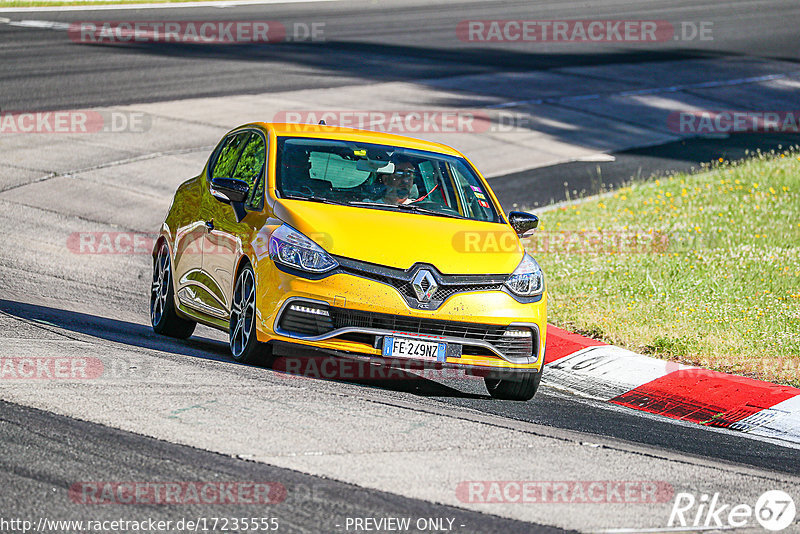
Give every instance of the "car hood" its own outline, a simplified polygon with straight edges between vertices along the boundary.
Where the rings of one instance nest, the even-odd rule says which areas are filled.
[[[508,225],[385,210],[325,204],[298,200],[280,199],[273,205],[276,217],[303,233],[333,255],[401,269],[408,269],[416,263],[429,263],[445,274],[507,274],[513,272],[521,260],[524,252],[515,233]]]

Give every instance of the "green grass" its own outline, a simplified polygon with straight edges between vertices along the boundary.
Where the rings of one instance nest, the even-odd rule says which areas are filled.
[[[542,211],[540,228],[527,243],[545,272],[550,296],[549,319],[553,324],[653,356],[800,387],[800,157],[796,151],[779,154],[761,154],[739,163],[720,161],[694,176],[682,174],[630,185],[614,192]]]

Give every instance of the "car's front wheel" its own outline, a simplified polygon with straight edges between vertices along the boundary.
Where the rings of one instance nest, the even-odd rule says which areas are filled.
[[[196,326],[195,322],[179,317],[176,312],[174,301],[174,292],[172,281],[171,264],[169,250],[166,243],[162,243],[154,262],[153,278],[151,289],[150,309],[151,323],[155,333],[181,339],[185,339],[191,336]]]
[[[520,375],[506,378],[500,378],[493,376],[488,376],[484,378],[485,384],[489,393],[492,398],[506,400],[527,401],[533,398],[539,386],[542,375],[542,371],[524,373]]]
[[[270,346],[257,340],[256,329],[256,290],[254,272],[251,265],[247,264],[240,270],[235,286],[230,321],[230,347],[233,358],[238,362],[250,364],[266,364],[271,354]]]

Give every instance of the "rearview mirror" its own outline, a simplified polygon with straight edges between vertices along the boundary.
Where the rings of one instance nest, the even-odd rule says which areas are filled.
[[[389,174],[393,173],[395,169],[394,163],[379,160],[365,159],[359,159],[356,163],[356,169],[360,171],[375,172]]]
[[[508,218],[510,224],[516,232],[518,236],[522,237],[530,231],[538,227],[539,219],[536,215],[525,212],[511,211]]]
[[[226,204],[230,204],[234,211],[238,222],[244,218],[246,214],[244,207],[244,203],[248,196],[249,192],[249,186],[246,181],[230,178],[218,177],[211,180],[211,192],[215,199]]]

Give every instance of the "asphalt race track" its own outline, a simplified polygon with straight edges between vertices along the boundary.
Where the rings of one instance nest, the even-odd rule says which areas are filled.
[[[406,374],[400,380],[299,378],[230,360],[226,335],[200,326],[189,341],[177,342],[153,334],[148,314],[151,260],[147,254],[76,254],[68,237],[81,232],[154,232],[178,183],[201,169],[211,144],[249,112],[258,121],[258,105],[269,100],[313,102],[318,95],[338,103],[375,90],[412,103],[418,94],[439,106],[503,105],[515,95],[477,87],[499,77],[580,74],[593,91],[616,98],[630,88],[606,76],[646,65],[665,65],[663,75],[697,75],[697,66],[728,65],[719,88],[694,87],[691,102],[710,101],[716,91],[732,104],[749,99],[750,78],[781,75],[783,107],[799,104],[800,6],[794,1],[672,2],[380,2],[346,1],[219,7],[85,11],[0,12],[0,111],[37,111],[94,107],[145,110],[155,122],[142,134],[0,136],[0,356],[84,358],[104,371],[92,379],[0,380],[0,532],[17,532],[1,520],[183,520],[243,517],[278,518],[281,532],[404,531],[384,524],[372,529],[354,519],[408,517],[414,532],[541,532],[667,529],[673,496],[655,503],[483,503],[466,500],[457,488],[469,481],[646,481],[698,496],[718,494],[722,503],[754,505],[761,494],[774,488],[800,495],[800,450],[785,443],[660,418],[574,396],[544,385],[529,404],[491,400],[481,381],[458,375],[429,378]],[[618,126],[619,143],[609,146],[555,133],[535,146],[547,155],[494,168],[491,180],[506,208],[512,202],[541,206],[563,199],[565,188],[591,193],[600,168],[605,184],[616,185],[638,174],[687,169],[722,155],[729,158],[799,142],[796,135],[757,135],[678,138],[662,127],[650,128],[622,105],[614,115],[570,104],[558,113],[585,113]],[[86,20],[278,20],[287,26],[324,21],[325,41],[258,45],[89,45],[70,42],[62,30],[30,20],[62,23]],[[528,19],[629,19],[713,22],[714,40],[627,45],[615,43],[523,45],[463,43],[453,31],[461,19]],[[286,492],[272,504],[94,504],[76,496],[75,485],[98,483],[165,483],[182,481],[275,483]],[[79,528],[45,523],[40,532],[74,532]],[[471,136],[466,147],[505,141]],[[579,159],[600,152],[613,154],[611,160]],[[645,137],[650,141],[637,147],[629,138]],[[557,94],[582,90],[558,85]],[[744,531],[763,532],[754,520]],[[203,530],[172,526],[169,532]],[[448,91],[448,102],[432,91]]]

